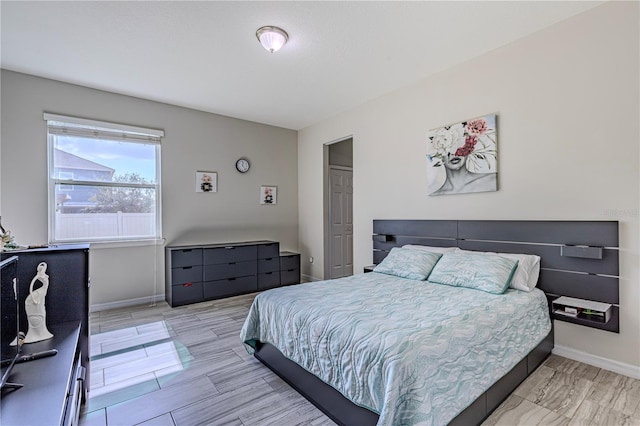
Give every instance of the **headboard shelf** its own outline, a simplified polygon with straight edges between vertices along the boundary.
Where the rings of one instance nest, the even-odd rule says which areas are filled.
[[[444,247],[458,247],[465,250],[534,254],[541,257],[541,269],[538,287],[546,293],[549,301],[561,296],[566,296],[613,304],[611,318],[606,324],[578,318],[570,318],[554,315],[555,319],[619,333],[619,241],[617,221],[534,221],[434,220],[373,220],[373,259],[375,264],[380,263],[392,248],[410,244]]]
[[[595,247],[576,245],[562,245],[561,248],[561,256],[580,258],[598,259],[602,259],[603,253],[603,247]]]

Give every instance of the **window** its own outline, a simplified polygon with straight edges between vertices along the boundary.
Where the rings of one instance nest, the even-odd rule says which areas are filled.
[[[47,122],[48,138],[49,176],[49,242],[88,242],[156,239],[161,239],[160,168],[160,140],[165,135],[163,131],[44,113],[44,118]]]
[[[58,178],[62,180],[73,180],[74,177],[72,172],[70,172],[58,171]],[[71,185],[66,185],[64,186],[59,188],[60,191],[73,191],[75,186]]]

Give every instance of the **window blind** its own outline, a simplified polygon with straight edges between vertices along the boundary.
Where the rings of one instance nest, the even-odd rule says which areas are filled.
[[[128,142],[149,143],[160,143],[164,134],[163,130],[154,129],[125,125],[104,122],[74,117],[45,113],[44,118],[47,122],[47,127],[49,134],[56,135],[64,135],[88,138],[116,140],[123,140]]]

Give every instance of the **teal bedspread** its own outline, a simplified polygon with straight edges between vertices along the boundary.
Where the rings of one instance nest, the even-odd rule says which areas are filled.
[[[378,425],[445,425],[520,361],[548,334],[551,328],[546,299],[542,291],[536,289],[530,293],[510,289],[502,295],[373,273],[368,273],[335,280],[316,282],[270,290],[260,294],[255,299],[241,331],[241,338],[251,354],[257,341],[271,343],[283,354],[336,389],[354,403],[380,414]]]

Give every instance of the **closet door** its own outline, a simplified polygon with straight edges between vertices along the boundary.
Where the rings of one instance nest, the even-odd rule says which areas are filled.
[[[331,237],[330,256],[331,274],[330,279],[353,275],[353,171],[332,167],[330,170],[330,186],[331,190],[330,199],[330,215]]]

